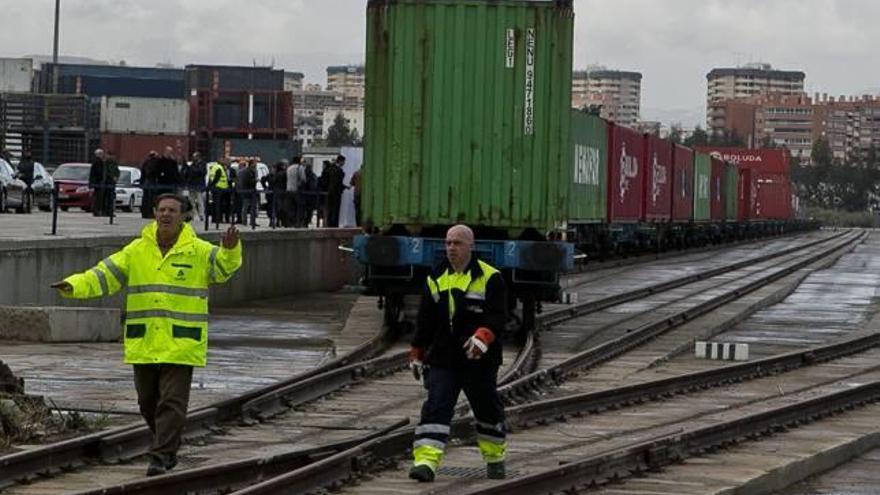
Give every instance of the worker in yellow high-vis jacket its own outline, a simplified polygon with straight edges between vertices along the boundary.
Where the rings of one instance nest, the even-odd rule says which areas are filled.
[[[154,210],[156,220],[143,228],[140,237],[88,270],[52,284],[65,297],[84,299],[112,295],[127,286],[124,334],[124,350],[125,362],[133,365],[135,383],[140,411],[153,435],[149,456],[148,476],[162,474],[176,465],[176,455],[184,428],[194,367],[206,365],[208,326],[208,289],[210,284],[225,282],[238,270],[242,262],[242,250],[238,232],[233,225],[223,235],[221,247],[198,238],[192,227],[183,221],[186,210],[190,206],[186,199],[176,194],[162,194],[156,198]]]
[[[507,294],[502,273],[473,254],[474,235],[471,229],[463,224],[449,228],[445,239],[446,257],[427,278],[418,314],[417,326],[410,353],[411,366],[417,379],[423,378],[429,395],[422,407],[420,421],[416,429],[413,447],[413,465],[408,476],[421,482],[432,482],[444,455],[450,432],[450,424],[460,392],[464,392],[474,413],[479,449],[486,464],[487,477],[500,480],[506,476],[505,461],[507,447],[504,408],[497,391],[497,373],[502,361],[500,336],[505,326],[507,314]]]

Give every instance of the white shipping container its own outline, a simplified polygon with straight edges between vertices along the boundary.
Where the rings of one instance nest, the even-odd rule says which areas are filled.
[[[100,129],[102,133],[168,134],[179,135],[188,133],[189,105],[187,100],[179,99],[126,97],[101,97],[101,110]]]
[[[0,58],[0,92],[31,92],[34,72],[32,59],[12,58]]]

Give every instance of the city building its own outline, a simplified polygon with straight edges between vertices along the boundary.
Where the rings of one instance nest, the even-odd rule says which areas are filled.
[[[301,117],[296,119],[294,139],[301,142],[304,147],[310,147],[317,141],[322,139],[323,125],[323,120],[317,117]]]
[[[790,71],[774,70],[770,64],[757,63],[735,68],[714,68],[707,75],[707,124],[711,129],[713,120],[717,121],[717,116],[712,116],[710,108],[716,103],[723,101],[749,98],[766,93],[797,96],[804,94],[804,87],[805,73],[800,71]]]
[[[816,94],[814,98],[803,95],[786,95],[778,93],[765,93],[754,97],[715,102],[710,105],[709,116],[709,130],[716,135],[733,135],[741,138],[747,147],[756,148],[771,146],[788,148],[792,155],[809,162],[813,144],[818,138],[825,138],[829,143],[834,158],[841,160],[856,159],[866,154],[872,147],[880,149],[880,98],[868,95],[857,97],[841,96],[837,98]]]
[[[610,70],[601,66],[591,66],[584,70],[573,71],[572,80],[572,108],[599,107],[601,116],[622,125],[634,126],[640,117],[641,83],[642,73],[614,70]]]
[[[349,65],[345,66],[328,66],[326,70],[327,72],[327,82],[326,89],[329,91],[335,91],[340,92],[347,96],[354,96],[363,99],[365,92],[364,88],[365,72],[363,65]]]
[[[290,72],[284,71],[283,87],[284,91],[297,91],[303,89],[303,84],[304,74],[300,72]]]

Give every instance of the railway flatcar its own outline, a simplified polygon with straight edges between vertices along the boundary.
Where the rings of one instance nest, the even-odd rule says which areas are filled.
[[[443,236],[450,225],[466,223],[476,231],[478,255],[504,273],[511,293],[525,305],[527,318],[540,302],[559,298],[559,274],[573,267],[573,246],[556,235],[567,222],[571,167],[570,118],[573,24],[572,2],[409,0],[372,0],[368,3],[365,114],[365,166],[362,214],[371,234],[355,239],[355,254],[365,266],[367,288],[383,297],[389,320],[397,316],[403,295],[422,291],[426,273],[444,256]]]

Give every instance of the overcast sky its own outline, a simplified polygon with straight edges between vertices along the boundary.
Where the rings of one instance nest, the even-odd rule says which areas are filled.
[[[668,121],[679,120],[691,125],[704,121],[706,73],[714,67],[729,67],[756,61],[772,63],[775,68],[806,71],[807,90],[838,95],[880,90],[879,28],[880,0],[576,0],[575,69],[596,63],[612,68],[642,72],[642,118]],[[62,0],[61,54],[148,65],[166,61],[180,66],[190,63],[265,64],[306,73],[307,82],[325,82],[324,66],[362,62],[364,49],[366,0]],[[0,8],[6,15],[0,34],[0,57],[51,53],[54,0],[0,0]]]

